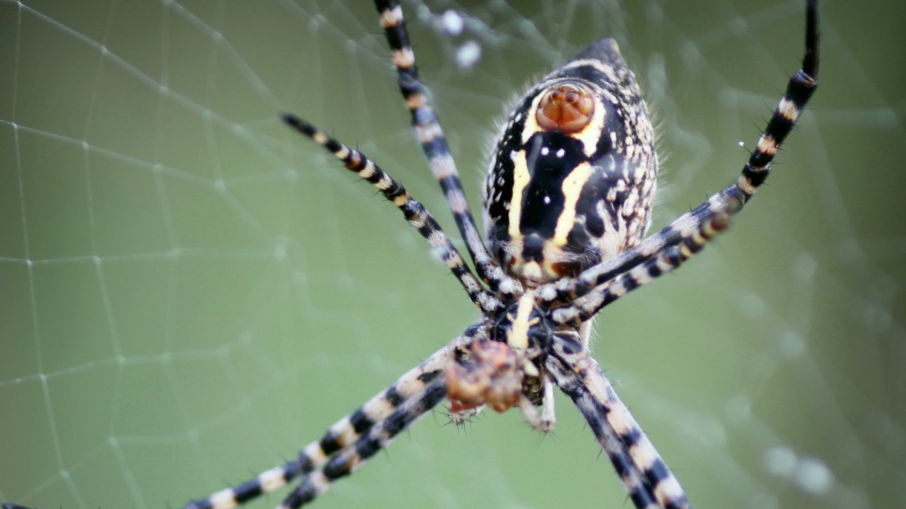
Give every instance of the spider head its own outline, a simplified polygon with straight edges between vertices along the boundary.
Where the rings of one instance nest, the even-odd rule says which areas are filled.
[[[655,183],[657,161],[653,145],[653,131],[633,76],[623,62],[615,42],[603,39],[591,45],[528,91],[520,100],[497,143],[485,188],[485,217],[491,250],[505,270],[532,286],[558,278],[576,275],[580,271],[637,243],[648,224]]]
[[[526,398],[532,405],[541,405],[543,396],[543,370],[544,360],[553,347],[552,338],[579,338],[578,330],[565,326],[556,327],[550,318],[549,311],[537,301],[534,292],[530,290],[494,315],[486,317],[487,335],[471,342],[458,351],[454,361],[444,371],[446,392],[452,414],[459,415],[484,404],[500,413],[518,404],[521,398]]]

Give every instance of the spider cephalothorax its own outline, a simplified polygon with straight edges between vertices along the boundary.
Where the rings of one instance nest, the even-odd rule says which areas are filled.
[[[604,306],[675,268],[705,246],[751,198],[768,175],[774,157],[816,87],[818,55],[817,1],[807,0],[806,50],[801,69],[790,78],[787,89],[736,182],[645,239],[640,238],[649,224],[657,167],[651,126],[638,87],[611,39],[598,40],[531,88],[518,103],[497,143],[485,184],[485,211],[489,248],[478,233],[441,127],[428,101],[428,90],[419,78],[400,7],[396,0],[375,0],[413,128],[446,199],[475,268],[474,273],[428,211],[372,160],[294,115],[283,115],[284,122],[326,149],[390,200],[440,257],[481,313],[481,320],[327,430],[323,436],[300,451],[298,457],[234,488],[227,488],[186,506],[193,509],[227,509],[301,478],[280,508],[295,508],[314,499],[334,481],[352,472],[447,396],[453,421],[460,422],[485,406],[502,411],[518,405],[531,425],[546,432],[553,424],[553,388],[556,384],[574,403],[610,460],[636,509],[690,507],[685,493],[590,355],[587,338],[590,321]]]
[[[459,422],[472,415],[473,411],[485,405],[500,413],[520,404],[532,425],[543,431],[551,430],[553,415],[538,416],[532,408],[543,405],[549,408],[550,391],[546,391],[549,382],[545,373],[544,361],[552,346],[552,339],[561,336],[581,337],[578,327],[572,324],[557,325],[552,319],[548,305],[536,298],[534,290],[529,290],[486,319],[484,327],[487,332],[486,336],[467,344],[458,350],[453,363],[445,370],[446,396],[451,403],[450,410],[454,422]]]

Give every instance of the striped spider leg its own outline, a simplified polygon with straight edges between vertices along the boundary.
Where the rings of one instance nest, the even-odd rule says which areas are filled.
[[[232,508],[278,489],[301,477],[300,485],[284,502],[284,507],[296,507],[322,491],[343,472],[342,466],[347,465],[346,474],[388,443],[403,427],[381,442],[367,435],[372,430],[379,431],[402,420],[407,426],[430,408],[424,406],[428,401],[435,405],[436,389],[432,385],[443,380],[440,374],[463,345],[484,334],[481,327],[473,326],[396,380],[389,386],[333,425],[317,440],[305,446],[293,460],[265,471],[245,482],[188,503],[184,509],[223,509]],[[351,452],[360,455],[357,464],[347,463],[335,459]],[[422,400],[421,406],[412,404]]]
[[[818,58],[817,1],[807,0],[806,55],[735,184],[719,192],[654,235],[641,239],[649,223],[657,169],[653,133],[639,89],[613,41],[605,39],[595,42],[529,90],[519,102],[498,140],[485,185],[484,208],[489,248],[479,236],[437,118],[427,101],[427,87],[419,80],[398,2],[376,0],[413,127],[447,200],[476,269],[476,277],[432,217],[404,188],[364,155],[336,141],[303,120],[287,114],[284,121],[325,148],[394,203],[444,261],[482,313],[482,320],[328,430],[320,440],[306,446],[295,460],[265,472],[250,481],[189,504],[189,508],[229,508],[276,489],[299,477],[299,483],[280,507],[293,509],[316,498],[334,481],[353,472],[403,430],[446,397],[455,417],[486,406],[500,412],[519,406],[532,426],[547,431],[553,423],[552,390],[554,383],[571,398],[613,464],[636,509],[690,507],[685,493],[590,355],[588,343],[589,322],[598,311],[629,292],[678,267],[724,229],[767,177],[774,157],[815,88]]]
[[[418,141],[440,186],[479,276],[495,292],[501,293],[507,299],[522,291],[521,285],[501,268],[489,255],[476,226],[442,128],[430,103],[428,87],[420,80],[399,0],[375,0],[375,5],[380,15],[380,21],[392,53],[392,61],[397,72],[399,90],[411,115],[411,124]]]

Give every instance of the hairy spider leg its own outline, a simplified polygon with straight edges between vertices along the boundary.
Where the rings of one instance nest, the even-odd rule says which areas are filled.
[[[188,503],[184,509],[230,509],[278,489],[300,476],[305,476],[324,465],[334,456],[350,448],[374,426],[386,420],[408,401],[424,393],[427,387],[450,362],[456,349],[477,337],[483,336],[483,329],[471,326],[460,336],[452,340],[417,366],[410,370],[358,408],[332,425],[320,439],[305,446],[294,460],[260,473],[254,478],[230,488],[219,491],[207,497]]]
[[[295,509],[311,501],[328,489],[331,483],[350,474],[365,463],[372,456],[390,444],[394,438],[444,399],[445,395],[444,381],[440,370],[432,372],[432,381],[417,395],[409,399],[390,414],[387,418],[371,427],[354,445],[336,453],[319,469],[301,480],[299,484],[286,498],[278,509]]]
[[[437,116],[430,104],[428,88],[419,78],[414,55],[405,24],[402,10],[397,0],[376,0],[375,4],[380,16],[381,24],[392,53],[392,60],[397,72],[400,91],[411,114],[411,123],[418,141],[441,188],[474,263],[478,276],[488,284],[491,289],[506,298],[512,297],[522,289],[520,283],[506,274],[490,257],[477,228],[462,187],[456,166]]]
[[[483,288],[434,218],[421,203],[411,198],[405,188],[365,155],[358,151],[347,146],[326,134],[310,123],[291,114],[283,114],[282,118],[291,127],[314,141],[342,161],[348,169],[370,183],[401,211],[406,219],[427,241],[437,256],[442,259],[464,288],[471,300],[485,312],[490,312],[500,307],[500,301],[494,294]]]
[[[562,391],[570,397],[586,421],[617,472],[635,507],[639,509],[647,508],[686,509],[690,506],[682,488],[629,411],[616,394],[611,385],[587,350],[579,343],[557,337],[554,341],[551,355],[546,360],[546,367]]]
[[[695,233],[682,239],[679,244],[667,246],[650,257],[644,263],[635,266],[601,285],[592,293],[580,298],[572,304],[558,308],[553,312],[554,322],[562,324],[576,322],[584,322],[593,318],[602,308],[641,286],[650,282],[660,276],[676,269],[684,262],[703,249],[708,242],[718,233],[727,228],[730,217],[727,213],[721,212],[707,218]]]

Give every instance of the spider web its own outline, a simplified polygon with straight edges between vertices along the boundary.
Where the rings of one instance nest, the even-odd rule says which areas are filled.
[[[278,111],[296,111],[377,159],[454,231],[408,127],[372,7],[328,1],[6,1],[0,2],[0,348],[0,499],[45,508],[154,508],[185,503],[278,463],[473,321],[476,315],[454,281],[391,207],[278,121]],[[904,271],[906,232],[902,226],[904,71],[886,56],[904,43],[892,2],[868,12],[842,1],[824,7],[822,87],[779,160],[776,175],[729,232],[678,272],[608,308],[596,323],[595,355],[699,507],[886,507],[906,498]],[[655,226],[660,226],[733,180],[752,142],[799,61],[804,23],[801,1],[744,2],[442,1],[404,3],[424,76],[430,85],[470,195],[476,201],[486,146],[505,103],[531,80],[600,35],[615,36],[640,80],[658,120],[663,171]],[[460,430],[439,414],[427,417],[354,476],[317,501],[321,507],[479,507],[630,506],[614,474],[568,401],[560,399],[556,432],[543,439],[528,429],[516,413],[482,415]],[[277,505],[272,495],[252,507]]]

